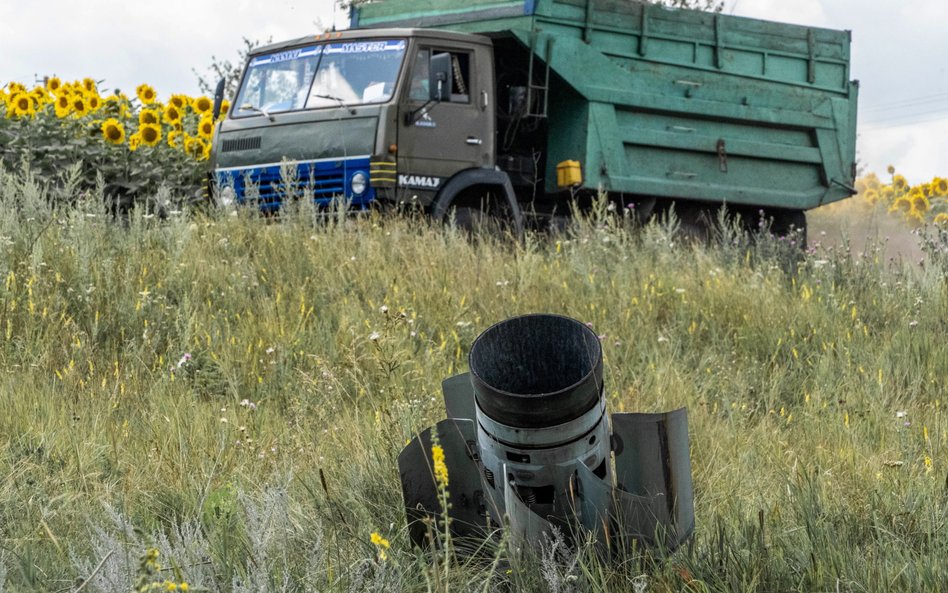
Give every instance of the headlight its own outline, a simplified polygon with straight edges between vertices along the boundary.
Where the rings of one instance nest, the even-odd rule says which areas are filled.
[[[366,191],[368,179],[365,173],[360,171],[353,174],[350,180],[351,189],[354,195],[361,195]]]
[[[233,187],[229,186],[225,186],[220,190],[219,194],[219,198],[221,205],[225,207],[229,207],[234,205],[236,200],[236,193]]]

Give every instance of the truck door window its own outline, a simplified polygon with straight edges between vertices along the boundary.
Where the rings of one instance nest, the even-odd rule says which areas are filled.
[[[429,100],[429,67],[431,56],[446,53],[451,54],[452,74],[452,88],[451,103],[470,103],[470,54],[462,52],[444,52],[428,49],[420,49],[415,57],[412,73],[409,96],[412,101],[425,102]]]

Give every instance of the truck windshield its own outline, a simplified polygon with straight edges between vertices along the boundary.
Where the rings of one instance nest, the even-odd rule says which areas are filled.
[[[310,46],[258,56],[251,59],[236,101],[237,108],[232,110],[234,117],[241,117],[302,109],[357,105],[386,102],[391,98],[407,44],[405,40],[369,40],[365,41],[350,41]]]

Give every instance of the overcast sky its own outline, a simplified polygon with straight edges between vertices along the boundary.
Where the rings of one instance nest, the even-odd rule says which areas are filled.
[[[205,71],[214,56],[233,59],[244,38],[281,40],[323,31],[335,22],[341,25],[347,21],[330,0],[271,0],[267,2],[244,0],[165,0],[158,2],[99,0],[49,0],[33,2],[0,1],[0,84],[13,79],[30,85],[36,76],[53,73],[67,80],[89,76],[104,81],[103,86],[131,92],[141,81],[153,84],[163,99],[173,92],[197,93],[197,80],[191,68]],[[914,182],[926,181],[935,175],[948,176],[948,78],[945,64],[948,45],[948,0],[727,0],[727,13],[853,31],[852,75],[861,81],[858,156],[867,169],[883,174],[887,165],[894,165]]]

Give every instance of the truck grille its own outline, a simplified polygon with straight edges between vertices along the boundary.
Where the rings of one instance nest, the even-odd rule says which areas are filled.
[[[231,152],[257,149],[261,148],[261,139],[260,135],[255,137],[249,137],[234,139],[227,139],[222,141],[221,148],[222,153]]]

